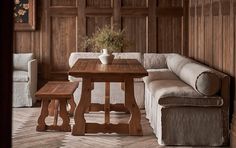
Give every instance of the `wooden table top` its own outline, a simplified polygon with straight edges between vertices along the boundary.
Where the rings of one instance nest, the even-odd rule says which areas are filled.
[[[115,76],[113,77],[120,76],[131,77],[136,78],[140,78],[148,75],[147,71],[144,68],[138,60],[134,59],[114,59],[112,64],[108,65],[102,64],[101,63],[99,59],[78,59],[74,65],[69,71],[69,75],[77,77],[85,77],[89,76],[91,77],[96,76],[94,77],[105,76]]]
[[[78,86],[78,82],[74,82],[60,81],[50,81],[44,85],[40,90],[36,92],[35,96],[38,97],[42,98],[47,97],[64,98],[71,97],[71,96]]]

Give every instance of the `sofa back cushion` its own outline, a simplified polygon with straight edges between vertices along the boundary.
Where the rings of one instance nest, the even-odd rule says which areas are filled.
[[[145,53],[144,56],[144,67],[147,69],[163,69],[167,68],[166,59],[166,54],[149,53],[148,53]]]
[[[141,64],[142,62],[142,54],[138,52],[124,52],[122,53],[113,53],[115,57],[115,59],[137,59]]]
[[[169,69],[173,72],[181,79],[186,83],[193,87],[193,88],[201,94],[204,95],[211,96],[216,94],[219,90],[221,85],[221,81],[217,74],[211,69],[196,62],[188,58],[182,56],[178,54],[169,54],[167,58],[167,64]]]
[[[70,54],[69,61],[69,67],[72,67],[78,59],[85,58],[94,59],[98,59],[98,56],[102,53],[87,52],[73,52]]]
[[[13,69],[15,70],[19,70],[28,71],[28,62],[33,59],[33,54],[31,53],[17,53],[13,54]]]

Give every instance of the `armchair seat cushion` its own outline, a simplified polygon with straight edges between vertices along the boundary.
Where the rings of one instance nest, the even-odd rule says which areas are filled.
[[[29,80],[28,72],[24,71],[13,71],[13,82],[28,82]]]
[[[222,98],[218,96],[217,97],[211,96],[213,97],[207,97],[202,95],[197,92],[190,86],[180,80],[157,80],[149,83],[148,88],[153,96],[157,99],[158,104],[162,106],[222,106],[223,104],[223,100]]]

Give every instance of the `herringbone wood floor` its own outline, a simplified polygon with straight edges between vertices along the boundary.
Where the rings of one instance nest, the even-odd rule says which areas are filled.
[[[46,132],[36,132],[37,119],[41,108],[13,108],[13,148],[57,148],[59,147],[64,148],[162,148],[165,146],[159,146],[156,138],[152,131],[148,121],[145,117],[145,113],[146,112],[142,111],[142,125],[144,136],[132,136],[112,134],[89,134],[85,136],[72,136],[70,132],[52,132],[54,131]],[[111,122],[115,123],[120,122],[127,122],[129,115],[121,113],[112,113],[111,118]],[[86,115],[86,121],[95,121],[99,123],[103,122],[103,113],[91,113]],[[47,123],[52,122],[53,118],[47,118]],[[73,118],[71,118],[71,124],[73,124]]]

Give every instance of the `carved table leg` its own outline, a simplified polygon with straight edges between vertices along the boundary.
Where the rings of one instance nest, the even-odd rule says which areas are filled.
[[[45,122],[45,119],[48,115],[48,109],[49,103],[50,101],[46,99],[43,99],[42,102],[41,109],[41,113],[38,119],[38,126],[36,128],[37,131],[45,131],[47,126]]]
[[[70,121],[66,108],[66,102],[68,101],[64,100],[60,100],[60,117],[62,118],[63,122],[60,128],[61,132],[62,131],[70,132],[71,130],[70,124],[69,126]]]
[[[89,78],[83,78],[82,89],[81,94],[81,98],[79,103],[77,107],[76,108],[74,117],[75,123],[74,127],[73,125],[72,135],[84,135],[85,133],[85,127],[86,121],[84,117],[84,114],[86,110],[89,106],[91,102],[91,79]]]
[[[142,129],[140,121],[141,123],[141,114],[139,109],[136,103],[134,95],[134,83],[132,78],[127,78],[125,81],[125,105],[128,109],[130,111],[131,115],[129,122],[129,135],[142,135]]]
[[[74,111],[76,106],[76,103],[75,103],[73,95],[72,96],[68,101],[69,106],[70,105],[69,115],[72,116],[74,115]]]
[[[105,124],[109,124],[110,122],[110,82],[105,82],[105,102],[104,106],[105,116]]]

